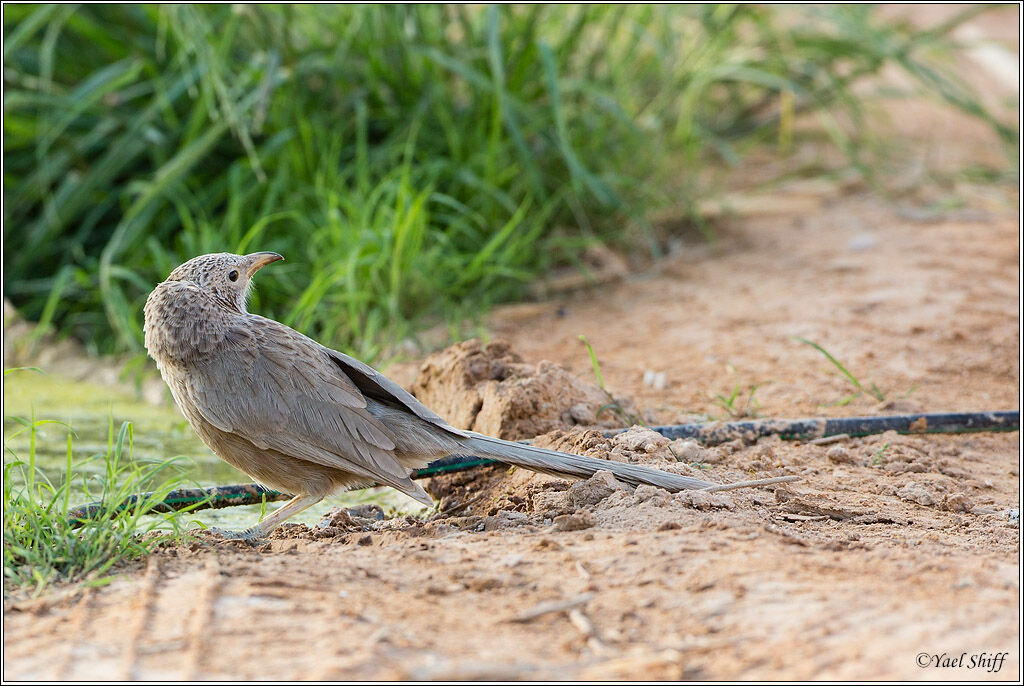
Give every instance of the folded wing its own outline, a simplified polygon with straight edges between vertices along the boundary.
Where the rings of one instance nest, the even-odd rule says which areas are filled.
[[[395,438],[390,429],[367,411],[364,394],[331,356],[336,353],[284,325],[261,317],[255,326],[239,326],[232,331],[233,342],[193,367],[185,388],[204,417],[217,428],[241,436],[261,449],[272,449],[289,456],[364,476],[402,491],[426,504],[432,502],[419,485],[412,481],[394,454]]]

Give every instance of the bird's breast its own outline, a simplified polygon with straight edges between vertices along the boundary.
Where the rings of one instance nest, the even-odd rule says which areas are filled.
[[[168,367],[187,368],[217,353],[229,339],[237,338],[239,329],[238,314],[226,311],[195,284],[184,282],[163,282],[156,287],[149,297],[144,310],[145,322],[144,329],[146,350],[155,361]]]

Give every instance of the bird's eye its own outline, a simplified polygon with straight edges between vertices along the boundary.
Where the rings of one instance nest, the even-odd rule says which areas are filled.
[[[231,270],[228,275],[229,280],[233,282],[237,280],[239,276],[239,272],[236,270]]]

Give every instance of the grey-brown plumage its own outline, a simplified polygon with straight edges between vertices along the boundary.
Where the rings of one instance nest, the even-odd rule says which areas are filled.
[[[520,445],[453,428],[398,385],[362,362],[326,347],[280,323],[246,311],[245,302],[251,278],[261,267],[283,258],[276,253],[262,252],[244,256],[222,253],[199,256],[178,267],[150,294],[145,307],[145,344],[188,422],[215,454],[265,486],[296,496],[253,528],[236,535],[250,540],[264,535],[288,517],[341,489],[376,482],[393,487],[429,506],[432,500],[408,473],[434,459],[455,453],[475,454],[546,473],[582,479],[604,468],[630,484],[649,483],[671,490],[715,487],[709,482],[624,463],[606,461]]]

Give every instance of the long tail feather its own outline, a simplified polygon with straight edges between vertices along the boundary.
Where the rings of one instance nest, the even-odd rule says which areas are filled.
[[[598,471],[607,470],[621,480],[632,485],[650,484],[673,492],[690,489],[714,489],[722,485],[690,477],[670,473],[634,464],[598,459],[543,449],[476,434],[464,440],[463,445],[474,454],[561,478],[582,479],[588,478]]]

